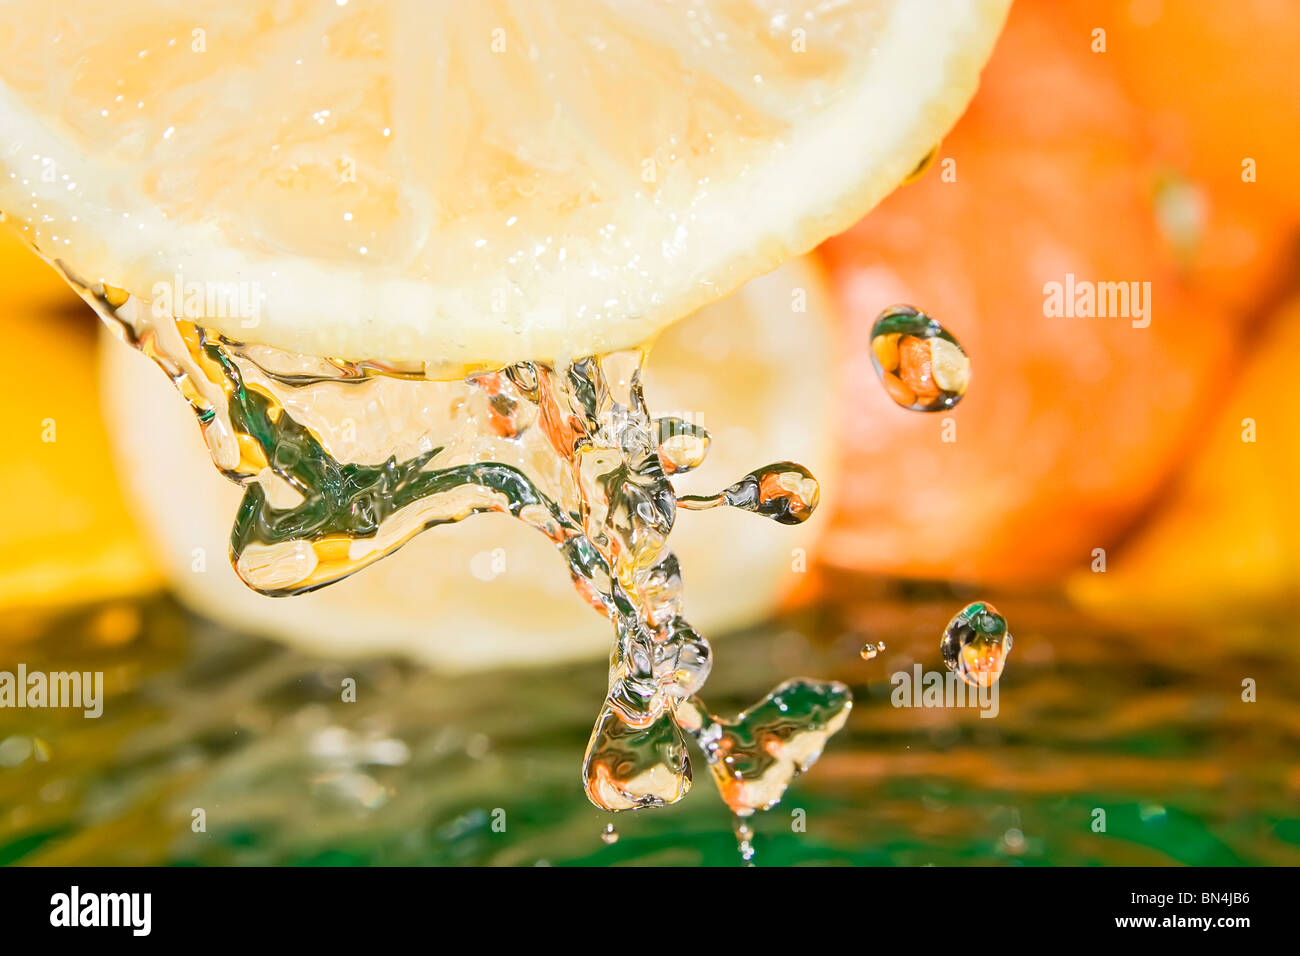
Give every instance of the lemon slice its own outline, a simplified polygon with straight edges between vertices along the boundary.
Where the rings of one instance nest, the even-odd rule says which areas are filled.
[[[517,0],[263,3],[70,0],[7,3],[0,33],[0,207],[47,259],[151,301],[199,287],[239,286],[239,309],[217,296],[188,297],[185,315],[242,340],[339,358],[472,363],[554,358],[627,347],[854,222],[912,171],[965,109],[1010,0],[680,0],[573,0],[552,4]]]
[[[610,624],[576,598],[562,560],[548,540],[522,523],[501,515],[485,515],[427,531],[384,560],[326,589],[285,599],[262,596],[239,582],[227,559],[230,522],[242,492],[210,466],[191,412],[147,359],[105,334],[101,352],[102,406],[130,505],[176,593],[192,608],[228,624],[335,656],[398,652],[449,671],[609,654]],[[810,466],[822,481],[823,507],[834,506],[834,382],[824,372],[835,361],[834,318],[822,278],[811,261],[797,258],[664,331],[649,356],[646,391],[653,414],[676,414],[709,430],[714,439],[702,466],[673,480],[682,493],[717,492],[761,462],[789,455]],[[785,527],[730,508],[679,513],[670,541],[686,572],[686,590],[691,623],[711,636],[763,619],[801,581],[823,521]],[[700,368],[701,351],[716,357],[719,364]],[[719,559],[719,542],[726,542],[725,560]]]

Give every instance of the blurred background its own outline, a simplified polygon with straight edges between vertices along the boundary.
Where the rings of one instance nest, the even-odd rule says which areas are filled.
[[[858,706],[817,767],[755,824],[759,863],[1300,864],[1300,543],[1300,507],[1292,490],[1300,453],[1293,371],[1300,352],[1300,89],[1289,74],[1300,48],[1300,16],[1287,1],[1019,0],[971,107],[924,172],[844,235],[680,324],[652,354],[647,396],[656,413],[685,412],[713,431],[711,459],[681,490],[714,490],[769,459],[801,460],[824,480],[825,506],[796,532],[726,509],[680,517],[675,535],[691,619],[716,642],[709,703],[734,711],[793,673],[841,679],[853,687]],[[266,599],[242,588],[224,551],[239,492],[214,473],[187,409],[150,363],[100,336],[94,316],[49,268],[7,234],[0,236],[0,278],[6,293],[0,366],[12,397],[0,409],[0,495],[11,504],[0,527],[0,670],[103,670],[106,702],[99,720],[60,710],[0,710],[0,862],[29,864],[366,863],[736,863],[729,821],[704,774],[679,806],[617,818],[618,843],[599,839],[607,818],[585,802],[577,768],[604,690],[607,625],[577,603],[556,557],[537,535],[495,516],[426,533],[397,555],[335,587],[297,599]],[[1001,685],[1000,715],[890,707],[890,673],[942,667],[937,642],[950,616],[977,597],[997,604],[1017,640]],[[881,308],[900,301],[925,309],[957,335],[974,363],[970,392],[950,414],[916,415],[891,404],[871,368],[868,331]],[[1044,284],[1080,281],[1150,283],[1149,326],[1118,316],[1046,316]],[[807,293],[807,311],[790,322],[791,293]],[[887,650],[865,661],[858,648],[880,640]],[[346,677],[358,686],[356,702],[339,700]]]

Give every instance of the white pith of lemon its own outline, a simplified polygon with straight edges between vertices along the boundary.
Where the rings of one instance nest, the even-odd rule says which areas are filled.
[[[101,355],[103,407],[126,495],[175,592],[194,609],[236,627],[284,639],[329,655],[399,652],[452,671],[608,654],[612,626],[576,597],[561,558],[541,534],[504,515],[484,515],[425,531],[396,553],[336,585],[287,599],[265,597],[245,587],[230,568],[227,555],[231,523],[241,492],[212,468],[190,411],[149,361],[104,334]],[[651,414],[677,414],[709,430],[713,441],[700,469],[673,478],[679,493],[713,493],[766,462],[788,458],[806,464],[822,483],[822,512],[804,525],[787,527],[732,509],[679,513],[669,544],[682,562],[687,619],[710,638],[767,617],[811,564],[808,552],[826,526],[834,490],[835,384],[827,373],[836,355],[831,307],[816,265],[798,258],[666,330],[652,349],[645,379]]]
[[[169,285],[239,286],[254,308],[187,315],[236,338],[333,357],[465,364],[562,357],[627,347],[853,222],[902,181],[961,115],[1005,16],[1009,0],[788,0],[609,0],[434,2],[125,2],[20,0],[6,4],[0,32],[0,207],[46,258],[150,301]]]

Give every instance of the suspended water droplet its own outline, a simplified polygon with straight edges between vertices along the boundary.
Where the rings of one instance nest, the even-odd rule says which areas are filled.
[[[786,525],[800,524],[810,518],[819,503],[820,491],[817,481],[805,467],[791,462],[776,462],[754,471],[723,491],[711,496],[683,495],[677,498],[677,507],[688,510],[702,510],[727,505],[767,517]]]
[[[654,423],[657,428],[660,440],[658,454],[665,473],[669,475],[680,474],[698,467],[705,459],[711,440],[707,430],[676,417],[669,416],[655,419]]]
[[[696,696],[677,704],[677,718],[703,752],[720,795],[735,815],[742,820],[758,811],[767,810],[779,802],[792,779],[816,763],[828,738],[846,723],[853,703],[850,689],[840,682],[796,679],[784,682],[731,720],[709,713]]]
[[[990,687],[998,681],[1013,643],[1005,620],[992,605],[986,602],[976,602],[966,606],[947,624],[940,647],[945,664],[971,686]]]
[[[885,642],[869,643],[864,644],[860,652],[861,657],[865,660],[871,660],[875,658],[887,648]]]
[[[607,845],[612,845],[618,842],[620,835],[612,823],[605,827],[601,834],[602,841]]]
[[[939,322],[910,306],[901,305],[888,308],[876,319],[871,332],[871,356],[874,367],[891,399],[897,404],[910,410],[930,412],[953,408],[966,393],[971,375],[971,362],[958,342]]]

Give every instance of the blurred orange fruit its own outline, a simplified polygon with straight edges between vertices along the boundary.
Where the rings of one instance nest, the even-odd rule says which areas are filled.
[[[1300,597],[1300,502],[1293,487],[1300,470],[1300,400],[1290,385],[1300,353],[1300,301],[1298,297],[1278,314],[1253,357],[1216,414],[1199,433],[1198,451],[1192,463],[1170,485],[1163,510],[1108,561],[1104,573],[1085,571],[1076,574],[1070,585],[1071,596],[1101,611],[1148,620],[1153,616],[1175,617],[1221,615],[1273,605],[1294,604]]]
[[[1295,243],[1277,240],[1295,229],[1300,209],[1300,138],[1295,130],[1300,111],[1300,84],[1295,81],[1295,61],[1300,52],[1300,12],[1292,0],[1105,0],[1058,4],[1060,29],[1090,37],[1094,29],[1106,30],[1106,52],[1093,60],[1094,69],[1112,74],[1128,100],[1142,113],[1148,162],[1163,169],[1156,206],[1167,239],[1179,248],[1198,287],[1230,306],[1253,305],[1257,283],[1295,259]]]
[[[1200,422],[1222,401],[1223,371],[1241,350],[1256,307],[1273,295],[1297,217],[1280,197],[1266,217],[1237,164],[1207,178],[1243,146],[1208,148],[1212,133],[1188,134],[1181,154],[1169,129],[1192,128],[1215,83],[1231,88],[1246,66],[1194,78],[1195,97],[1178,102],[1189,67],[1171,65],[1197,18],[1180,11],[1168,28],[1133,26],[1126,4],[1018,4],[983,76],[980,93],[924,177],[892,196],[858,226],[822,246],[855,346],[845,363],[847,472],[843,503],[826,555],[835,563],[879,572],[1019,584],[1043,582],[1089,564],[1093,548],[1111,545],[1137,518],[1196,443]],[[874,378],[867,344],[871,323],[881,308],[905,301],[937,317],[961,340],[973,362],[972,385],[960,408],[933,415],[910,414],[895,407]],[[1069,274],[1078,282],[1131,282],[1146,315],[1074,317],[1045,315],[1047,282],[1067,283]],[[1252,104],[1199,116],[1242,137],[1259,126],[1252,150],[1272,166],[1294,151],[1294,110],[1281,110],[1292,91],[1274,96],[1275,115]],[[1282,42],[1254,5],[1234,6],[1253,30],[1233,29],[1218,50],[1214,34],[1198,35],[1197,48],[1207,62],[1224,63],[1253,34],[1263,49]],[[1093,53],[1092,20],[1107,30],[1107,53]],[[1142,29],[1142,47],[1116,55]],[[1159,71],[1143,65],[1147,54],[1166,63]],[[1158,106],[1175,119],[1152,124]]]

